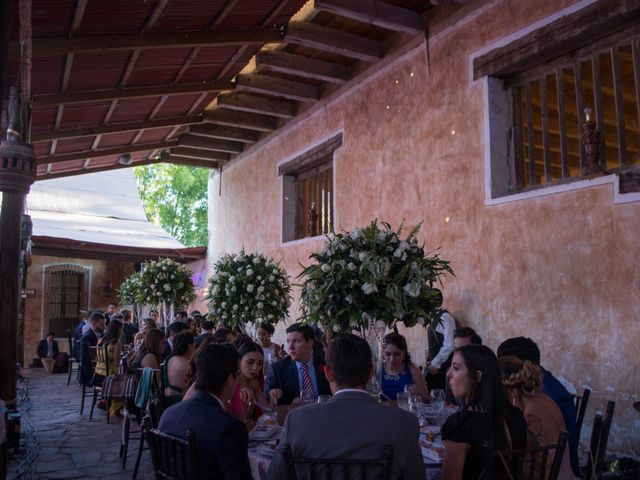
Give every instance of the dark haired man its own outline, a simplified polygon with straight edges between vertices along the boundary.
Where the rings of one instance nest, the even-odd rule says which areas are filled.
[[[188,316],[187,312],[183,310],[180,310],[175,313],[175,322],[179,322],[186,323]]]
[[[168,330],[168,335],[165,341],[165,347],[163,357],[163,361],[169,358],[171,354],[173,347],[173,341],[178,334],[184,331],[188,330],[188,326],[184,322],[176,321],[171,323]]]
[[[80,384],[87,386],[91,386],[91,382],[93,377],[93,366],[90,353],[90,347],[97,345],[98,339],[105,327],[105,316],[102,312],[94,311],[88,317],[87,322],[89,329],[84,333],[79,342],[80,360],[80,373],[79,380]]]
[[[569,450],[572,469],[575,475],[580,476],[579,462],[577,452],[578,441],[576,427],[576,411],[573,398],[559,380],[546,370],[540,364],[540,351],[536,343],[530,338],[521,336],[507,339],[498,346],[497,353],[497,357],[509,356],[513,356],[517,357],[523,361],[529,361],[535,365],[539,366],[543,376],[542,381],[542,391],[553,400],[561,410],[569,436]]]
[[[214,323],[209,320],[204,320],[201,324],[202,329],[202,333],[195,338],[195,342],[196,348],[199,347],[203,340],[207,337],[213,335]]]
[[[198,449],[200,453],[199,458],[200,478],[217,478],[229,480],[248,480],[252,479],[248,456],[248,434],[244,424],[227,413],[226,405],[236,389],[239,357],[233,345],[210,343],[197,352],[195,359],[196,369],[195,393],[190,398],[170,407],[163,413],[158,428],[162,432],[182,438],[186,438],[187,430],[194,430]]]
[[[298,400],[301,394],[305,398],[314,398],[319,395],[330,394],[329,385],[319,362],[314,361],[313,349],[314,345],[314,332],[311,326],[295,322],[286,329],[286,337],[288,357],[280,360],[270,366],[268,376],[265,382],[265,395],[273,403],[284,405],[291,404]]]
[[[105,323],[107,326],[113,315],[116,314],[117,306],[116,302],[112,302],[108,304],[106,312],[104,313],[105,317]]]
[[[374,459],[382,458],[385,445],[392,445],[394,453],[391,478],[409,480],[425,478],[425,468],[418,442],[419,428],[417,418],[410,413],[400,409],[381,405],[364,389],[373,372],[370,347],[364,339],[348,333],[332,340],[327,348],[325,372],[334,397],[325,403],[295,409],[288,413],[280,440],[280,447],[289,444],[295,457],[318,458]],[[280,449],[273,458],[267,478],[274,479],[286,478],[286,468]],[[298,474],[298,478],[307,478],[302,468]]]

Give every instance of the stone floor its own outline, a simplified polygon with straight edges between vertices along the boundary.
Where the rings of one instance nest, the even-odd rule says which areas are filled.
[[[106,424],[106,415],[103,410],[95,409],[93,420],[89,421],[90,397],[85,401],[84,415],[80,416],[81,387],[74,381],[67,387],[67,374],[60,374],[45,376],[42,371],[25,369],[23,374],[27,381],[31,410],[25,415],[29,418],[22,421],[23,437],[21,441],[21,451],[10,460],[7,479],[21,478],[26,479],[131,479],[137,448],[137,440],[130,441],[127,469],[122,469],[119,459],[119,452],[122,424],[122,418],[113,418],[110,424]],[[151,480],[153,476],[149,452],[144,450],[141,467],[137,478],[141,480]],[[37,453],[32,469],[20,477],[17,476],[20,463],[37,445]],[[36,435],[30,434],[29,420]]]

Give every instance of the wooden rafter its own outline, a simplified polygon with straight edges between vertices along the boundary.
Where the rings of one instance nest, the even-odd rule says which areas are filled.
[[[90,127],[61,130],[54,130],[36,133],[32,134],[32,142],[36,142],[74,138],[90,137],[99,135],[130,132],[145,129],[164,128],[168,127],[195,124],[202,122],[202,115],[192,115],[188,116],[177,117],[155,120],[149,120],[124,124],[112,124],[95,127]]]
[[[51,105],[81,103],[105,101],[117,99],[154,97],[174,95],[179,95],[206,92],[213,92],[234,89],[234,84],[229,81],[218,81],[218,82],[183,85],[155,87],[125,88],[114,90],[106,90],[68,93],[36,96],[32,98],[32,105],[34,108]]]
[[[190,166],[202,168],[218,168],[220,162],[216,160],[209,160],[187,157],[171,155],[167,160],[164,160],[164,163],[172,163],[174,164]]]
[[[270,116],[220,109],[210,111],[205,111],[204,116],[204,121],[215,124],[236,127],[265,132],[274,131],[277,127],[277,122],[276,118]]]
[[[277,51],[267,52],[259,52],[256,56],[256,66],[259,71],[265,70],[292,75],[305,78],[339,84],[344,84],[349,78],[351,74],[351,68],[348,66],[325,61],[281,51]]]
[[[383,57],[383,47],[381,42],[357,35],[307,22],[293,21],[289,23],[287,33],[285,37],[285,42],[296,44],[315,49],[335,53],[344,56],[368,62],[374,62]]]
[[[348,18],[369,24],[378,26],[389,30],[403,32],[412,35],[422,34],[423,28],[422,14],[402,7],[376,0],[361,0],[357,1],[349,0],[314,0],[314,9],[330,12],[339,16]]]
[[[110,165],[84,169],[82,173],[92,173],[115,170],[125,168],[130,168],[132,167],[160,163],[160,160],[156,159],[144,159],[146,160],[137,161],[130,165],[124,165],[116,163]],[[58,172],[41,174],[37,176],[38,180],[46,180],[77,175],[78,171],[74,169]]]
[[[157,149],[161,149],[170,148],[177,145],[177,140],[172,141],[158,142],[142,144],[130,145],[119,147],[110,148],[77,152],[46,157],[38,158],[38,164],[56,163],[77,160],[83,160],[87,158],[95,158],[137,152],[142,152]]]
[[[141,49],[177,48],[201,46],[218,46],[256,44],[261,45],[265,43],[278,42],[282,40],[282,30],[274,28],[263,28],[258,30],[246,31],[163,33],[155,33],[120,35],[88,35],[66,38],[54,37],[37,38],[33,40],[33,53],[40,56],[84,52],[98,52]],[[10,50],[15,51],[19,45],[16,41],[11,43]]]
[[[320,91],[318,86],[295,81],[266,75],[254,74],[241,74],[236,77],[236,90],[269,95],[292,100],[306,102],[312,102],[320,99]]]
[[[223,162],[230,160],[231,156],[229,153],[194,148],[182,147],[175,147],[171,149],[171,156],[174,157],[176,156],[194,158],[204,160],[215,160]]]
[[[259,138],[259,133],[254,131],[222,126],[220,125],[203,124],[199,125],[192,125],[189,129],[189,133],[195,135],[212,138],[235,141],[245,143],[255,143]]]
[[[296,104],[285,100],[269,98],[261,96],[252,95],[248,93],[235,92],[218,95],[216,101],[219,108],[274,116],[285,119],[294,118],[296,111]]]
[[[190,134],[182,134],[179,138],[179,145],[184,147],[218,151],[228,153],[236,154],[242,152],[244,148],[244,143],[211,138]]]

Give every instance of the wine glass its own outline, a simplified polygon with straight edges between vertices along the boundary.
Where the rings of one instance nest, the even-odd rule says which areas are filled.
[[[405,391],[406,392],[401,392],[397,393],[396,397],[397,405],[400,408],[404,410],[409,411],[409,401],[410,393]]]

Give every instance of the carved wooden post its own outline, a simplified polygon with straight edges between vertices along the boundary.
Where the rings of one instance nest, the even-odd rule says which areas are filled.
[[[316,206],[315,202],[312,202],[309,209],[308,216],[308,234],[313,237],[318,235],[318,215]]]

